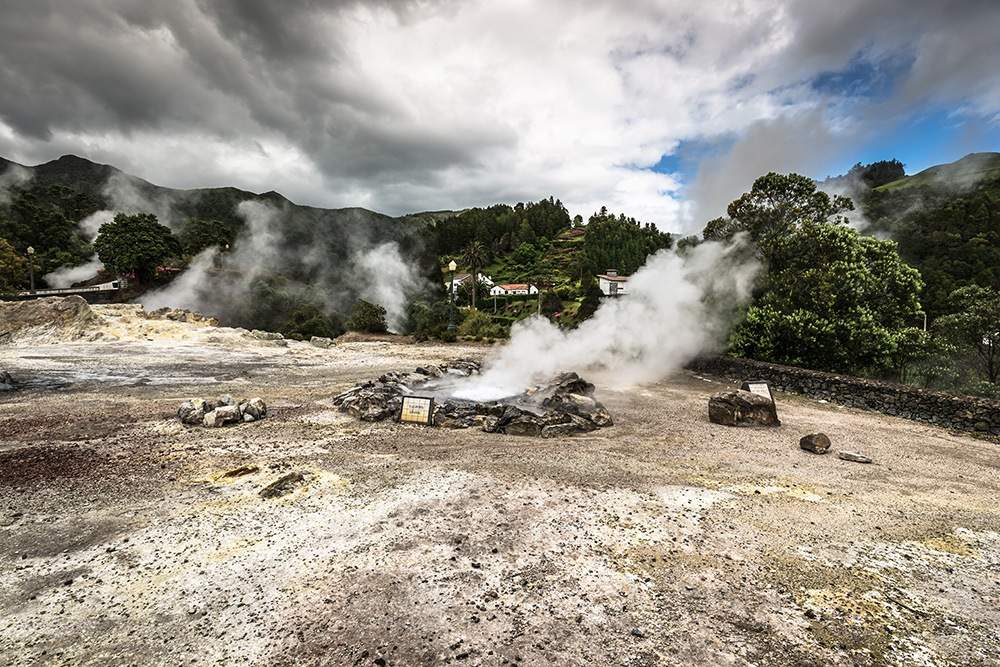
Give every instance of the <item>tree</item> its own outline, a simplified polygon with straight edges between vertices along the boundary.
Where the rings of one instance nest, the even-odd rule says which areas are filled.
[[[292,311],[282,330],[284,334],[290,336],[296,335],[307,340],[314,336],[334,338],[343,333],[343,329],[337,319],[323,312],[317,304],[307,303]]]
[[[951,295],[950,299],[956,312],[939,318],[935,323],[935,329],[961,353],[964,352],[970,358],[978,375],[993,384],[1000,384],[1000,292],[988,288],[972,285],[955,290]]]
[[[6,291],[13,290],[24,283],[28,272],[27,261],[17,253],[13,246],[6,239],[0,238],[0,291]]]
[[[842,224],[848,221],[842,214],[854,208],[851,199],[838,195],[832,196],[817,190],[817,185],[812,179],[796,174],[783,175],[772,172],[756,179],[750,191],[729,204],[727,211],[729,219],[719,218],[707,224],[704,237],[720,240],[732,237],[736,232],[745,231],[755,243],[764,257],[769,257],[776,249],[782,239],[801,226],[820,224]]]
[[[178,237],[184,251],[190,255],[194,255],[208,247],[215,246],[223,248],[233,243],[236,235],[236,230],[234,225],[216,219],[190,218],[179,231]]]
[[[471,276],[470,280],[474,285],[478,282],[479,271],[485,264],[487,260],[486,250],[481,242],[476,240],[469,243],[465,248],[463,252],[463,262],[470,267]],[[478,289],[471,289],[471,298],[472,309],[476,309],[477,297]]]
[[[812,217],[805,225],[786,224],[780,242],[771,235],[769,271],[763,293],[750,305],[742,322],[734,329],[730,344],[735,353],[752,358],[836,372],[861,373],[899,373],[901,366],[918,354],[924,335],[915,325],[920,321],[921,308],[918,298],[922,285],[919,273],[900,259],[895,242],[862,236],[853,229],[839,225],[819,223]]]
[[[664,248],[672,248],[673,240],[669,233],[660,232],[654,224],[642,224],[634,218],[608,213],[606,207],[602,207],[601,212],[592,215],[589,220],[583,242],[583,252],[586,258],[587,268],[590,273],[602,272],[607,269],[614,268],[624,275],[633,273],[644,264],[648,256]]]
[[[456,290],[456,302],[463,305],[467,304],[471,305],[475,308],[474,304],[489,296],[489,290],[485,282],[469,278],[461,283]]]
[[[113,221],[102,226],[94,245],[101,261],[107,268],[120,274],[134,274],[138,282],[149,282],[155,275],[156,267],[165,259],[180,255],[182,250],[179,242],[172,234],[170,229],[158,223],[156,216],[147,213],[129,214],[119,213]]]
[[[379,305],[363,300],[358,300],[353,307],[350,316],[345,325],[348,330],[369,333],[383,333],[387,332],[386,315],[386,309]]]

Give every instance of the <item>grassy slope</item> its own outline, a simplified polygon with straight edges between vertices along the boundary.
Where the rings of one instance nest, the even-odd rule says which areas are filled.
[[[990,152],[970,154],[954,162],[931,167],[911,176],[907,176],[876,188],[876,191],[886,192],[922,186],[928,186],[932,187],[952,183],[972,183],[986,178],[993,179],[1000,178],[1000,153]]]

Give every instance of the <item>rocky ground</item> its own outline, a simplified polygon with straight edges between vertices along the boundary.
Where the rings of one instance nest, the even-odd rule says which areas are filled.
[[[652,387],[597,391],[616,425],[574,437],[538,439],[483,432],[357,421],[333,407],[332,396],[378,373],[486,353],[487,348],[366,342],[318,346],[267,340],[197,322],[147,321],[130,309],[97,309],[102,320],[62,341],[57,332],[18,336],[0,350],[0,367],[34,385],[0,397],[0,663],[7,665],[360,665],[467,664],[692,665],[999,665],[1000,649],[1000,450],[993,444],[911,422],[778,394],[779,428],[735,428],[708,423],[707,398],[730,385],[682,372]],[[173,413],[186,397],[225,394],[263,397],[269,412],[262,421],[215,429],[182,426]],[[831,453],[819,456],[799,449],[799,437],[819,430],[831,436]],[[840,448],[868,454],[875,464],[852,463],[835,457]],[[283,477],[281,493],[260,492]]]

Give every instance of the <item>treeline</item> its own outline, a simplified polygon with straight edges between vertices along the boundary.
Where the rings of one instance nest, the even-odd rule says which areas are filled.
[[[499,204],[484,208],[472,208],[450,218],[436,222],[435,226],[438,255],[455,255],[463,252],[473,242],[479,242],[486,250],[488,261],[497,255],[513,251],[523,243],[534,244],[541,240],[550,240],[572,225],[569,214],[560,200],[551,197],[532,203],[519,203],[515,205]]]
[[[599,273],[611,268],[616,269],[623,275],[630,275],[639,269],[650,255],[661,249],[672,247],[672,236],[668,233],[660,232],[654,223],[643,224],[634,218],[620,214],[616,216],[608,211],[605,206],[589,218],[583,245],[586,262],[585,272],[590,273]]]

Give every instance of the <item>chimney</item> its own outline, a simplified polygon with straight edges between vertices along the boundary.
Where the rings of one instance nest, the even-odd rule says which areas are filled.
[[[614,277],[618,276],[617,269],[607,269],[606,271],[606,275],[610,277]]]

